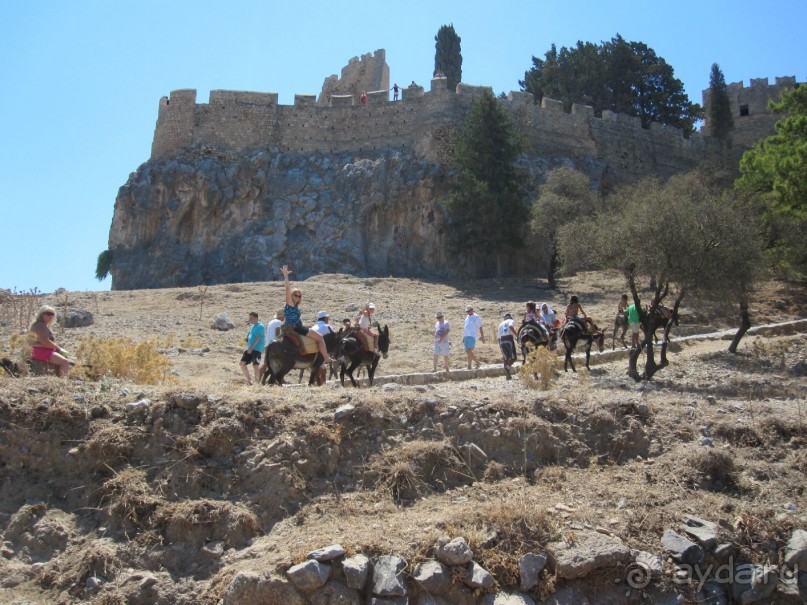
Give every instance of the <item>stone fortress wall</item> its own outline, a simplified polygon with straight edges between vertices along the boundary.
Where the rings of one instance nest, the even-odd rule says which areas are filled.
[[[277,93],[211,90],[208,103],[197,103],[194,89],[176,90],[160,101],[151,160],[167,159],[197,147],[208,146],[236,151],[264,147],[302,153],[366,152],[391,147],[407,147],[427,161],[444,162],[451,159],[453,132],[460,127],[474,99],[490,88],[459,83],[455,92],[446,88],[444,78],[432,79],[429,91],[414,83],[402,89],[401,101],[389,101],[389,71],[382,50],[351,61],[342,72],[342,79],[326,78],[319,101],[315,95],[295,95],[294,105],[279,105]],[[669,174],[696,166],[705,159],[720,153],[717,141],[696,133],[685,139],[681,130],[655,123],[645,130],[637,118],[605,111],[601,118],[595,117],[592,108],[575,104],[570,113],[564,112],[561,102],[545,98],[536,106],[530,93],[512,92],[502,102],[515,121],[517,131],[523,134],[527,154],[549,157],[598,158],[606,162],[615,177],[629,179],[650,174]],[[772,131],[773,118],[766,112],[767,100],[778,95],[779,86],[792,85],[796,78],[777,78],[777,86],[767,87],[767,79],[753,80],[750,89],[732,83],[735,116],[745,107],[751,115],[736,119],[738,145],[749,144]],[[370,88],[366,107],[356,98],[365,85]],[[752,127],[749,136],[739,136],[747,124]]]
[[[727,85],[727,91],[731,107],[731,111],[734,121],[734,130],[731,135],[733,144],[749,148],[757,141],[773,133],[775,122],[779,120],[782,116],[768,112],[768,102],[779,100],[782,90],[797,86],[796,76],[775,77],[775,84],[769,84],[768,78],[750,79],[750,87],[745,87],[743,82],[735,82]],[[703,93],[704,120],[703,133],[711,133],[711,127],[709,117],[709,110],[711,103],[711,92],[707,88]]]

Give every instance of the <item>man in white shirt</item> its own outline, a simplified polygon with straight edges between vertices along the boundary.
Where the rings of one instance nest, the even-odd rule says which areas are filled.
[[[517,333],[514,327],[514,321],[510,313],[506,313],[503,320],[498,327],[498,337],[501,351],[503,357],[506,374],[506,378],[510,381],[511,377],[510,369],[517,357],[515,343],[517,339]]]
[[[464,326],[463,339],[463,343],[467,356],[467,369],[471,369],[473,362],[476,369],[480,368],[480,363],[475,354],[476,339],[478,338],[483,344],[485,340],[483,328],[483,322],[480,316],[475,313],[472,304],[466,307],[466,316]]]
[[[317,313],[317,323],[309,328],[318,333],[324,337],[330,333],[334,333],[335,331],[329,323],[329,315],[326,311],[322,310]],[[327,372],[324,364],[319,368],[320,380],[320,384],[324,385],[327,377]]]

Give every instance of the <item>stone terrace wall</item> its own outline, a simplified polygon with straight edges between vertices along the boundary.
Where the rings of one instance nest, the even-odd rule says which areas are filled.
[[[458,84],[456,92],[446,90],[443,79],[434,79],[428,92],[417,86],[406,87],[401,101],[391,102],[384,94],[370,95],[367,106],[344,103],[350,99],[340,99],[329,107],[317,106],[313,96],[298,95],[293,106],[277,104],[277,94],[211,90],[209,104],[196,104],[195,90],[173,90],[170,99],[161,98],[152,151],[152,160],[171,158],[195,147],[212,146],[236,151],[262,147],[275,147],[283,151],[332,153],[377,150],[387,147],[403,147],[413,149],[419,157],[432,162],[445,162],[451,158],[453,135],[461,125],[474,99],[489,88]],[[527,153],[549,157],[598,158],[606,160],[612,170],[627,178],[654,173],[672,173],[695,166],[709,152],[713,143],[695,134],[686,140],[680,130],[659,125],[643,130],[637,118],[605,112],[602,118],[595,117],[591,108],[575,105],[571,113],[565,113],[560,102],[545,98],[538,107],[529,93],[513,92],[502,103],[512,115],[519,132],[524,133]]]

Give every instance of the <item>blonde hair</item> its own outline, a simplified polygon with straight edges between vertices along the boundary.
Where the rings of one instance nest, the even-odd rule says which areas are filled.
[[[46,313],[52,313],[56,317],[56,309],[48,305],[42,305],[37,312],[34,320],[29,327],[29,331],[32,331],[35,324],[42,321],[42,316]]]

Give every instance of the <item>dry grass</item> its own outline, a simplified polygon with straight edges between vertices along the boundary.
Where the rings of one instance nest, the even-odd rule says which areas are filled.
[[[519,367],[518,374],[524,384],[530,388],[538,388],[542,390],[547,390],[552,382],[559,374],[562,362],[555,352],[550,351],[544,347],[539,347],[528,354],[527,359],[527,363]]]
[[[377,489],[388,494],[395,500],[410,500],[421,497],[434,490],[443,490],[462,481],[469,476],[466,465],[456,450],[448,440],[436,441],[418,440],[402,444],[399,448],[387,450],[371,460],[367,470],[367,478]]]
[[[129,338],[101,339],[89,336],[81,341],[77,354],[84,365],[83,369],[90,380],[99,380],[103,377],[117,377],[144,384],[164,384],[171,381],[168,372],[171,366],[170,361],[158,352],[158,348],[165,348],[165,342],[158,340],[148,340],[136,342]]]

